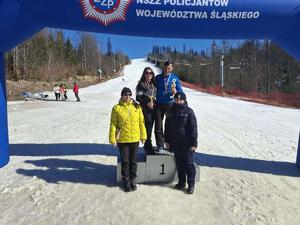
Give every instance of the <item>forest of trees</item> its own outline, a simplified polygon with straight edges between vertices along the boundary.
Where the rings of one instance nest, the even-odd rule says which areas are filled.
[[[204,88],[216,87],[221,85],[222,70],[223,72],[223,90],[239,90],[245,92],[254,92],[266,94],[274,92],[278,92],[291,94],[296,93],[300,93],[300,63],[290,56],[274,43],[266,40],[245,40],[239,43],[224,40],[219,45],[213,40],[210,49],[198,52],[192,49],[186,49],[184,44],[181,51],[169,46],[154,46],[148,57],[158,65],[163,61],[170,60],[174,63],[175,71],[180,77],[181,80],[196,84]],[[58,81],[74,76],[79,76],[90,75],[95,76],[99,75],[99,69],[101,70],[103,78],[113,75],[130,62],[129,57],[120,51],[113,52],[112,43],[109,38],[105,44],[101,43],[92,33],[78,32],[76,46],[69,38],[65,38],[63,30],[53,29],[45,29],[32,38],[5,54],[6,60],[6,64],[7,78],[11,80],[29,80]],[[221,65],[222,60],[223,61],[223,71]]]
[[[113,75],[121,69],[124,65],[129,63],[129,57],[120,51],[114,53],[112,49],[112,44],[109,38],[105,46],[102,45],[92,33],[78,32],[78,45],[74,46],[72,42],[69,38],[65,38],[63,30],[44,29],[32,38],[16,47],[12,50],[5,54],[6,62],[7,79],[14,80],[34,80],[55,81],[59,81],[66,78],[74,76],[80,76],[87,75],[96,76],[100,74],[99,68],[103,77]],[[100,49],[107,49],[104,53]]]
[[[152,52],[148,56],[150,60],[160,66],[161,62],[166,60],[170,60],[174,63],[175,72],[179,75],[181,80],[196,84],[204,88],[221,86],[222,69],[221,64],[223,60],[223,90],[237,90],[245,92],[255,92],[267,94],[272,92],[293,93],[300,93],[300,63],[295,59],[290,56],[274,43],[269,41],[246,40],[238,44],[223,40],[219,47],[213,40],[210,50],[203,51],[198,52],[191,49],[187,50],[184,44],[181,52],[176,49],[173,49],[169,46],[153,46]]]

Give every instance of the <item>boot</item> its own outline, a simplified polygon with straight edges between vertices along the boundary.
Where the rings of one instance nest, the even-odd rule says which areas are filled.
[[[187,190],[187,194],[193,194],[194,190],[194,186],[189,186]]]
[[[131,188],[129,180],[125,180],[124,183],[124,191],[126,192],[130,192],[131,190]]]
[[[179,190],[185,188],[185,183],[178,182],[174,187],[174,188]]]
[[[130,186],[132,191],[138,190],[137,189],[136,181],[137,180],[134,179],[130,180]]]

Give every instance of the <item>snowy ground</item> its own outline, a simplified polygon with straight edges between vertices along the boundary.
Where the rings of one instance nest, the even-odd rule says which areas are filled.
[[[71,224],[86,225],[91,224],[104,225],[108,224],[149,225],[159,224],[248,225],[258,224],[275,225],[300,225],[300,170],[296,170],[295,163],[300,121],[300,110],[275,107],[210,95],[186,89],[189,104],[194,110],[198,119],[199,133],[199,145],[195,158],[201,168],[200,180],[193,195],[188,195],[172,188],[174,184],[140,184],[136,192],[126,193],[116,184],[116,168],[117,152],[108,143],[109,118],[112,106],[118,102],[121,89],[125,86],[134,88],[145,66],[150,65],[143,60],[134,60],[132,64],[125,68],[123,82],[122,77],[91,87],[80,89],[80,96],[83,101],[78,103],[70,91],[70,102],[41,101],[31,102],[8,102],[9,120],[9,134],[11,146],[11,159],[9,164],[0,170],[0,225],[34,225]]]

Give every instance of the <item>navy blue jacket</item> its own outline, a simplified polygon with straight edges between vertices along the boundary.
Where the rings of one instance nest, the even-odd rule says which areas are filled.
[[[196,141],[198,140],[197,121],[196,117],[192,109],[188,107],[187,103],[183,105],[180,105],[174,104],[168,114],[167,114],[165,126],[165,142],[171,144],[181,143],[185,143],[190,147],[192,146],[197,147],[198,142]]]

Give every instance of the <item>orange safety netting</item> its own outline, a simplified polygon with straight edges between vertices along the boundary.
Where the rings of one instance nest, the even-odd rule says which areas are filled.
[[[193,84],[186,82],[182,82],[183,86],[189,88],[211,94],[222,96],[237,97],[238,99],[260,103],[278,106],[284,106],[300,108],[300,94],[287,94],[278,92],[274,92],[267,94],[256,92],[245,92],[235,89],[226,90],[221,87],[220,85],[212,87],[207,88],[203,88],[201,85]]]

